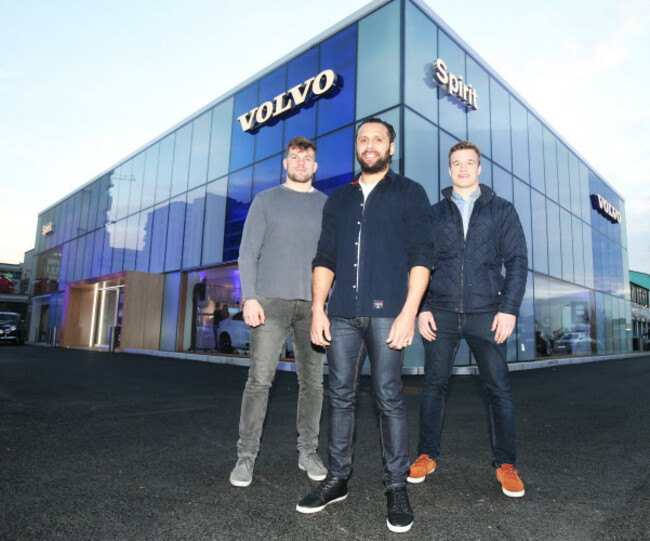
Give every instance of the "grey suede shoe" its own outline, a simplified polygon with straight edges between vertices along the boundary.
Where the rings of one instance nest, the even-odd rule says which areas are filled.
[[[251,484],[255,458],[248,456],[243,456],[238,459],[237,463],[230,476],[230,483],[236,487],[247,487]]]
[[[328,471],[315,451],[310,452],[300,452],[298,466],[301,471],[306,471],[309,478],[315,481],[321,481],[325,479]]]

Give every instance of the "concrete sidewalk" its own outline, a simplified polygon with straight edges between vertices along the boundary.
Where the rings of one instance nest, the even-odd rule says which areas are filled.
[[[229,486],[228,477],[234,463],[240,400],[247,373],[246,368],[144,356],[24,346],[0,348],[0,539],[126,540],[131,539],[383,539],[401,537],[387,531],[377,424],[368,378],[362,379],[355,465],[348,499],[312,516],[295,512],[296,502],[316,485],[297,469],[295,434],[296,374],[279,372],[271,396],[261,453],[257,461],[253,484],[244,490]],[[483,394],[478,377],[454,376],[450,391],[442,452],[437,471],[423,484],[409,488],[416,523],[403,539],[510,539],[515,540],[650,539],[650,429],[650,356],[513,373],[511,379],[517,408],[519,468],[527,489],[524,499],[505,498],[491,468]],[[416,454],[420,376],[404,377],[410,428],[410,449]],[[326,460],[327,397],[321,432],[321,456]]]

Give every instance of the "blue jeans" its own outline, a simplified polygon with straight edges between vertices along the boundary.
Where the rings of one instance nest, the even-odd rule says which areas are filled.
[[[263,297],[257,298],[265,311],[265,324],[251,329],[250,369],[242,399],[239,429],[238,456],[257,456],[267,410],[269,391],[275,376],[282,347],[290,331],[295,355],[296,370],[299,386],[296,425],[298,436],[297,449],[301,452],[311,452],[317,450],[323,394],[323,365],[324,355],[321,348],[317,348],[311,344],[310,336],[311,316],[311,302],[302,300],[288,300]]]
[[[432,341],[423,340],[425,352],[425,368],[424,385],[421,399],[420,428],[418,447],[418,455],[425,454],[436,461],[439,454],[442,428],[444,419],[446,394],[455,356],[461,340],[465,339],[476,359],[489,404],[489,436],[493,451],[492,465],[499,468],[504,463],[515,464],[516,459],[514,403],[509,382],[506,359],[507,343],[497,344],[491,328],[495,313],[484,313],[466,314],[443,311],[438,311],[433,314],[437,326],[436,339]]]
[[[407,420],[405,407],[403,402],[401,374],[403,352],[388,348],[386,341],[394,318],[347,318],[331,317],[331,344],[328,349],[330,408],[329,443],[329,473],[336,477],[348,479],[352,471],[356,422],[356,407],[361,369],[367,354],[371,364],[371,379],[374,397],[380,413],[380,432],[384,469],[384,483],[387,490],[405,485],[409,466]]]

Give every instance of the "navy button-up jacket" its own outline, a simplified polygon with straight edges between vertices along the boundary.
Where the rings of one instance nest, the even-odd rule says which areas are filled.
[[[419,184],[390,170],[369,194],[365,205],[358,174],[352,183],[339,188],[330,195],[323,210],[322,228],[316,256],[313,261],[313,267],[326,267],[335,273],[335,282],[328,306],[328,315],[340,317],[396,317],[400,312],[406,299],[408,287],[408,273],[413,266],[433,267],[433,231],[430,205],[424,188]]]

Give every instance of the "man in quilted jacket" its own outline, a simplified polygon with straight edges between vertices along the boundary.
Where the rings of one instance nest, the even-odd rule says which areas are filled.
[[[421,403],[418,457],[410,468],[408,482],[419,483],[435,470],[440,448],[440,440],[444,416],[446,391],[456,353],[461,340],[465,339],[476,359],[483,384],[489,400],[489,434],[493,452],[492,462],[504,493],[511,497],[523,497],[525,489],[516,469],[515,416],[506,360],[506,341],[513,332],[525,290],[528,266],[526,240],[516,211],[511,203],[497,196],[493,190],[479,182],[481,154],[475,144],[465,141],[452,146],[449,154],[450,174],[453,186],[442,190],[444,198],[432,206],[434,232],[434,266],[427,294],[418,317],[418,326],[425,348],[425,375]],[[505,266],[505,278],[501,268]]]

